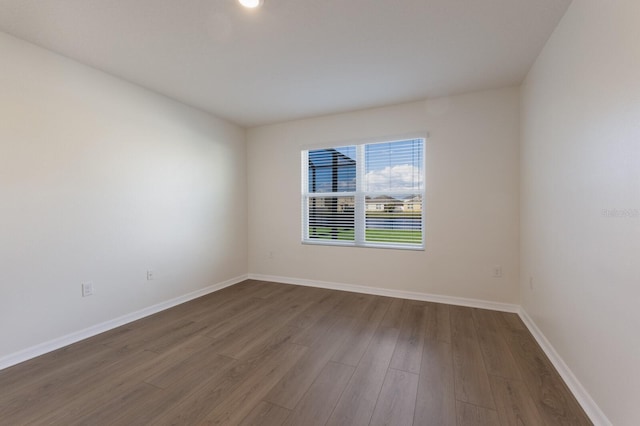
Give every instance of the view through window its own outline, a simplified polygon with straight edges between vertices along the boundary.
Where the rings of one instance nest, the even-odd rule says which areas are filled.
[[[303,212],[303,242],[326,244],[422,249],[424,245],[423,225],[424,213],[424,138],[412,139],[307,150],[302,152],[303,184],[302,196]]]

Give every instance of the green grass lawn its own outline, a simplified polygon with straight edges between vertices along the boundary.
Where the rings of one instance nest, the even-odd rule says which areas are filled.
[[[409,230],[392,230],[366,229],[366,242],[382,242],[420,244],[422,241],[422,232]],[[310,229],[309,237],[313,239],[335,239],[345,241],[354,241],[354,230],[347,228],[338,228],[336,238],[333,237],[334,229],[327,227],[316,227]]]

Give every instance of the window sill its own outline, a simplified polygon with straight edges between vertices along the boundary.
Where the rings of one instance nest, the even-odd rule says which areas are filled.
[[[425,251],[425,247],[421,245],[412,246],[380,243],[374,243],[358,244],[348,241],[332,241],[330,242],[326,240],[304,240],[300,242],[304,245],[324,246],[339,247],[366,248],[381,249],[407,250],[410,251]]]

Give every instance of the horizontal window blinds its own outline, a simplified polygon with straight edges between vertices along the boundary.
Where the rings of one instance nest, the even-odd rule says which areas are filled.
[[[405,140],[307,150],[302,152],[302,178],[303,242],[326,244],[419,249],[424,247],[423,223],[424,199],[424,139]]]

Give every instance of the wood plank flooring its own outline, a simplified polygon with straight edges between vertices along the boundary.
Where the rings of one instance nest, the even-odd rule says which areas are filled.
[[[1,371],[0,376],[0,425],[298,425],[302,426],[327,425],[588,425],[592,424],[520,319],[516,315],[485,310],[249,280],[236,285]]]

